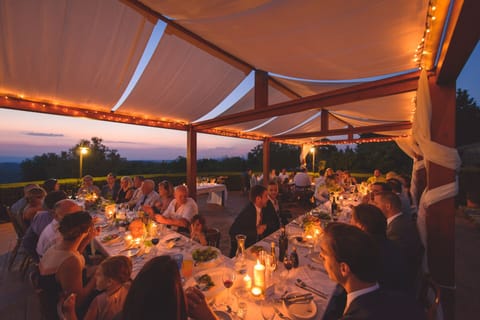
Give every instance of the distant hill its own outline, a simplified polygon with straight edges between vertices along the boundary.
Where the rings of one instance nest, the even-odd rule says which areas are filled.
[[[21,180],[22,171],[21,173],[20,163],[7,162],[3,162],[1,163],[0,164],[0,183],[3,183],[16,182]]]

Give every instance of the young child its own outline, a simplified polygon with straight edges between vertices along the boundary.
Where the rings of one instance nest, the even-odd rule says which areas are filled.
[[[96,280],[96,289],[102,292],[92,301],[84,318],[86,320],[112,320],[121,312],[131,283],[130,278],[132,270],[132,265],[131,261],[128,257],[119,255],[108,258],[101,263],[97,269],[95,274]],[[63,304],[63,311],[64,319],[77,319],[74,310],[75,300],[75,296],[71,296],[66,299]]]
[[[204,217],[200,215],[196,214],[198,215],[193,216],[191,221],[190,228],[191,230],[190,235],[191,239],[198,242],[202,245],[207,245],[206,234],[206,221]]]

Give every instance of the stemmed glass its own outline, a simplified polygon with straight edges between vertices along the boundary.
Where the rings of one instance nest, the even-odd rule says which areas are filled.
[[[236,274],[234,270],[230,269],[225,269],[225,270],[222,275],[222,281],[225,288],[227,288],[227,296],[225,301],[225,305],[231,305],[233,300],[231,294],[230,289],[233,285],[236,277]]]

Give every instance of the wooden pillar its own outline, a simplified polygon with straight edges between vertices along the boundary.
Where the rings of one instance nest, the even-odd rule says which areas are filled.
[[[255,70],[255,74],[254,95],[254,109],[259,109],[264,108],[268,106],[268,76],[267,72],[260,70]]]
[[[266,138],[263,143],[263,186],[267,186],[269,181],[270,161],[270,139]]]
[[[325,131],[325,132],[329,130],[329,113],[327,110],[323,109],[321,111],[321,131]]]
[[[441,287],[442,304],[444,311],[445,319],[455,319],[455,313],[455,219],[455,208],[454,197],[433,204],[427,210],[426,214],[428,267],[433,278]],[[431,140],[449,147],[455,147],[455,135],[456,87],[455,82],[441,85],[437,85],[437,78],[433,76],[428,79],[432,105],[431,130]],[[427,188],[432,189],[453,182],[455,178],[455,171],[427,161]]]
[[[197,193],[196,187],[197,167],[197,133],[191,126],[187,132],[187,184],[189,192],[189,196],[196,199]]]

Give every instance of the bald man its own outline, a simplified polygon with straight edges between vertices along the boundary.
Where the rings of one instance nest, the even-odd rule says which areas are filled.
[[[188,228],[192,218],[194,215],[198,214],[198,207],[196,203],[192,198],[188,197],[188,189],[183,185],[175,187],[174,194],[174,199],[170,203],[166,210],[164,211],[163,215],[158,214],[154,215],[157,222],[171,226],[179,231],[189,231]]]
[[[145,205],[152,207],[154,206],[155,202],[160,201],[160,198],[158,194],[154,189],[155,189],[155,185],[154,181],[150,179],[145,179],[142,184],[141,189],[143,196],[139,198],[135,206],[135,210],[143,209],[141,208]]]
[[[68,199],[64,199],[56,203],[54,207],[54,218],[51,223],[47,225],[41,233],[37,244],[36,251],[40,258],[44,255],[48,248],[54,245],[61,236],[58,230],[59,224],[63,217],[67,215],[75,212],[82,211],[82,207],[79,206],[75,201]]]

